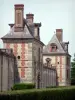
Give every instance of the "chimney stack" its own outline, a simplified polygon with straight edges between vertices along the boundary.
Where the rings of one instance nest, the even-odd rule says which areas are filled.
[[[24,5],[22,4],[16,4],[15,6],[14,4],[15,10],[15,31],[18,32],[23,31],[23,24],[24,12]]]
[[[61,29],[56,29],[56,35],[60,43],[61,42],[63,41],[63,30]]]
[[[32,24],[34,19],[34,14],[28,13],[30,14],[26,14],[26,19],[28,24]]]

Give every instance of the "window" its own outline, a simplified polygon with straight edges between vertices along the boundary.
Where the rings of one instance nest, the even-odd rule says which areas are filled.
[[[54,46],[52,46],[52,51],[56,51],[56,47]]]
[[[20,59],[20,56],[16,57],[19,59]]]
[[[55,52],[57,49],[57,47],[55,43],[52,43],[50,46],[50,52]]]
[[[59,62],[58,63],[59,65]]]

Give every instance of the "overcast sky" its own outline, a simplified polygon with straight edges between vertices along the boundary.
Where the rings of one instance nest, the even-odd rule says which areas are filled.
[[[35,22],[41,22],[42,24],[42,28],[41,26],[40,33],[41,39],[46,45],[49,42],[52,37],[54,33],[55,29],[60,28],[64,29],[63,30],[63,39],[64,41],[68,41],[70,42],[69,47],[69,51],[72,56],[73,56],[73,55],[75,51],[75,44],[74,46],[75,40],[75,0],[0,0],[0,37],[1,37],[8,33],[10,28],[8,25],[10,23],[14,23],[14,4],[24,4],[24,17],[25,15],[25,14],[29,13],[33,13],[35,18],[34,19]],[[0,47],[2,47],[2,42],[0,42]]]

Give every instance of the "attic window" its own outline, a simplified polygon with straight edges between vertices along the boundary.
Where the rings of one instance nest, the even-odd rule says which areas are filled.
[[[56,44],[52,43],[50,46],[50,52],[54,52],[58,49],[57,48]]]
[[[56,46],[52,46],[52,51],[55,51],[56,48],[54,47]]]

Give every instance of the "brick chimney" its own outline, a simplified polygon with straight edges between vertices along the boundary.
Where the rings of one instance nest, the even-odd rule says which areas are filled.
[[[32,24],[34,19],[34,14],[28,13],[30,14],[26,14],[26,19],[28,23],[28,24]]]
[[[23,24],[24,12],[24,5],[22,4],[16,4],[15,6],[14,4],[15,10],[15,31],[18,32],[23,31]]]
[[[61,42],[63,41],[63,30],[61,29],[56,29],[56,35],[60,43]]]

